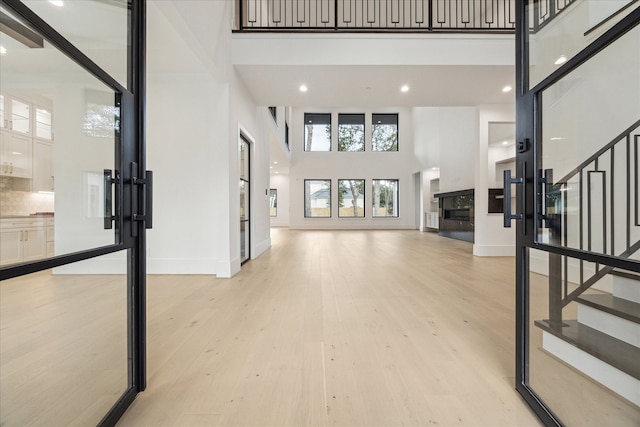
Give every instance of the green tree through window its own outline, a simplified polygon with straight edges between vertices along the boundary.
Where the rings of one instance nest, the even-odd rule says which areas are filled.
[[[398,114],[372,114],[372,151],[398,151]]]
[[[338,118],[338,151],[364,151],[365,142],[364,131],[364,114],[340,114]]]
[[[339,212],[339,217],[351,217],[364,218],[364,189],[365,183],[364,179],[341,179],[339,182],[338,192]]]

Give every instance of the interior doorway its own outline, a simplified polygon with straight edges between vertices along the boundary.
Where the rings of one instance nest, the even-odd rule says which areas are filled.
[[[239,162],[240,176],[239,180],[240,200],[240,255],[241,265],[250,259],[250,182],[250,142],[242,135],[240,135],[239,150]]]

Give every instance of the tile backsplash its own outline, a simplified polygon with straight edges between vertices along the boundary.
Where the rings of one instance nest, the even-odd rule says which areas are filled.
[[[22,191],[18,191],[19,183],[13,182],[19,178],[0,177],[0,216],[23,215],[27,215],[38,212],[54,212],[54,195],[34,192]]]

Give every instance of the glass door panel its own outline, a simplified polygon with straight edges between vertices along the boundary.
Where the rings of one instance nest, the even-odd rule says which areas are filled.
[[[67,266],[65,275],[53,270],[47,270],[3,281],[0,287],[0,424],[4,426],[41,425],[96,425],[131,385],[128,334],[128,286],[126,274],[97,275],[80,273],[94,270],[94,264],[104,262],[117,263],[121,271],[126,272],[125,253],[116,253]]]
[[[633,246],[640,240],[636,180],[637,175],[638,141],[640,133],[640,27],[636,27],[603,51],[541,93],[541,113],[542,129],[540,143],[540,175],[546,182],[540,187],[544,194],[542,210],[545,219],[538,230],[538,242],[597,253],[618,256],[625,254],[639,259]],[[616,64],[614,79],[606,72],[612,69],[612,64]]]
[[[3,169],[8,155],[28,154],[28,171],[18,176],[1,176],[0,236],[0,425],[113,425],[139,392],[145,389],[144,245],[147,199],[152,175],[139,174],[144,167],[144,133],[137,114],[143,110],[144,78],[136,79],[136,94],[130,90],[130,73],[143,61],[144,35],[137,32],[144,21],[144,3],[112,1],[3,1],[0,7],[3,27],[14,29],[0,32],[2,59],[0,63],[0,88],[5,126],[1,130]],[[119,26],[97,12],[100,8],[109,9],[119,3]],[[30,133],[18,131],[5,123],[16,121]],[[5,149],[18,141],[31,150]],[[45,8],[58,8],[57,17]],[[135,46],[127,43],[137,33]],[[132,197],[124,203],[125,192]],[[95,14],[86,8],[96,6]]]
[[[640,11],[635,2],[619,1],[527,1],[527,8],[518,2],[517,40],[530,42],[519,45],[517,63],[521,65],[517,79],[520,83],[530,81],[532,88],[521,87],[516,96],[517,177],[510,182],[518,184],[517,209],[516,253],[517,301],[516,307],[517,341],[516,388],[546,425],[588,426],[593,425],[637,426],[640,420],[640,243],[638,175],[640,132]],[[542,9],[546,8],[544,22],[540,22]],[[570,60],[578,54],[581,62]]]
[[[636,324],[594,307],[607,301],[616,301],[621,306],[634,307],[633,294],[639,283],[640,277],[635,273],[586,262],[582,260],[537,250],[530,250],[528,308],[531,321],[529,325],[528,383],[543,401],[550,404],[555,414],[568,426],[637,426],[640,419],[640,386],[637,377],[640,372],[638,353],[640,342]],[[576,295],[582,277],[599,276],[598,282],[582,294]]]
[[[127,36],[128,32],[131,4],[131,0],[107,0],[59,1],[23,0],[24,4],[40,16],[85,54],[111,75],[119,81],[121,85],[127,87],[127,63],[129,48]]]
[[[250,259],[250,144],[242,136],[239,143],[239,168],[240,178],[239,182],[240,194],[240,258],[242,264]]]
[[[1,187],[3,203],[0,210],[4,228],[22,229],[23,223],[41,219],[35,226],[44,228],[46,219],[55,230],[55,241],[42,240],[40,244],[53,250],[42,251],[40,258],[65,254],[117,243],[117,228],[104,230],[104,212],[115,209],[107,201],[116,190],[115,186],[105,184],[105,169],[114,176],[120,168],[116,160],[120,147],[120,94],[103,83],[45,40],[42,48],[28,48],[4,33],[0,33],[0,43],[8,49],[0,64],[0,91],[11,100],[11,115],[14,129],[19,122],[22,129],[35,129],[35,135],[26,136],[4,131],[5,155],[9,156],[14,178]],[[28,147],[27,151],[16,148],[18,143]],[[56,136],[55,144],[51,143],[53,132]],[[2,258],[0,253],[0,263],[8,265]],[[48,104],[49,109],[37,105]],[[9,14],[4,8],[0,8],[3,13]],[[23,257],[18,262],[30,260]],[[26,25],[16,20],[17,25]],[[57,120],[51,121],[54,113]]]
[[[530,29],[529,40],[529,70],[530,88],[539,83],[627,15],[634,9],[632,0],[531,0],[527,2]]]

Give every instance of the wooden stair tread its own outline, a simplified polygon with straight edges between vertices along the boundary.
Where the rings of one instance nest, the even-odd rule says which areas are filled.
[[[535,320],[535,325],[574,346],[614,367],[640,380],[640,348],[634,346],[597,330],[579,323],[577,320],[567,320],[563,321],[563,325],[560,329],[550,326],[548,320]]]
[[[614,269],[609,272],[610,275],[612,275],[626,278],[631,280],[640,281],[640,275],[634,273],[626,270]]]
[[[600,310],[635,323],[640,323],[640,304],[638,303],[621,298],[616,297],[610,294],[583,294],[576,299],[577,302]]]

